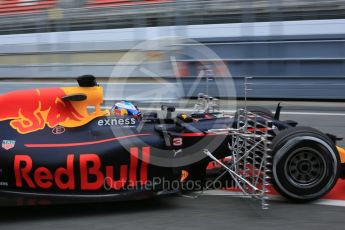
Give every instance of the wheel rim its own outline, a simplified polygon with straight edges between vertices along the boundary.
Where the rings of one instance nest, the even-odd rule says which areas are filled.
[[[311,187],[318,183],[322,181],[326,174],[326,161],[319,152],[315,149],[307,147],[302,147],[304,148],[299,148],[294,151],[289,157],[286,162],[284,168],[285,174],[290,183],[299,188],[306,188]]]

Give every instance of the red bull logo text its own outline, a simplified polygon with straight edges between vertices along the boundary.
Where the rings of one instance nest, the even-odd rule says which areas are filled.
[[[79,155],[79,159],[73,154],[67,155],[66,164],[65,166],[52,170],[42,166],[35,168],[32,158],[27,155],[16,155],[14,159],[14,170],[16,187],[28,187],[32,189],[49,189],[54,186],[62,190],[75,190],[77,185],[80,185],[80,190],[98,190],[105,187],[117,190],[123,189],[125,185],[133,186],[137,185],[139,181],[142,185],[146,183],[148,175],[148,163],[150,159],[150,147],[142,147],[142,161],[139,168],[138,160],[139,148],[130,148],[130,159],[129,164],[121,164],[117,170],[113,165],[102,165],[101,158],[96,154],[83,154]],[[137,177],[137,171],[140,170],[140,178]],[[80,173],[75,173],[77,169]],[[79,178],[75,177],[80,174]]]

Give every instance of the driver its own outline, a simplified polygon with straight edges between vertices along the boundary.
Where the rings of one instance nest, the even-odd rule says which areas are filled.
[[[116,116],[132,116],[138,119],[141,118],[141,112],[138,107],[133,104],[133,103],[126,101],[120,101],[122,102],[115,103],[115,105],[111,108],[111,112]]]

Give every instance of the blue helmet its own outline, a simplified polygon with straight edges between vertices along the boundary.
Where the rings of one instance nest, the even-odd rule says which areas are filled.
[[[141,115],[141,113],[137,106],[136,107],[133,103],[126,101],[122,101],[117,103],[112,107],[111,111],[116,115],[125,116],[127,115],[130,116],[140,117]]]

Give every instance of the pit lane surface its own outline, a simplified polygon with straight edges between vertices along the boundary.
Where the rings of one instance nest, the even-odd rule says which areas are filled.
[[[136,202],[114,203],[86,205],[78,205],[31,207],[25,207],[2,209],[0,220],[0,229],[26,229],[43,230],[48,229],[119,229],[123,230],[144,229],[158,230],[165,229],[263,229],[307,229],[343,229],[344,223],[344,208],[340,207],[308,204],[295,204],[273,201],[269,210],[261,211],[259,204],[246,199],[223,196],[202,196],[197,199],[193,199],[181,197],[172,197],[161,199]]]
[[[287,102],[285,108],[283,108],[281,116],[281,120],[294,120],[298,122],[300,126],[309,126],[317,129],[325,133],[329,133],[345,139],[345,103],[339,103],[321,102],[315,103],[309,102]],[[338,145],[345,147],[345,140],[338,141]],[[262,102],[263,106],[274,109],[273,107],[263,103]]]
[[[345,221],[344,217],[345,207],[313,204],[292,204],[285,201],[270,201],[270,210],[261,211],[259,203],[246,199],[229,196],[204,195],[196,199],[181,197],[166,197],[159,199],[144,201],[112,203],[33,207],[14,207],[8,208],[2,207],[0,213],[0,229],[32,229],[36,230],[45,229],[119,229],[123,230],[130,229],[240,229],[327,229],[344,229]],[[333,133],[340,137],[345,137],[345,107],[343,103],[306,103],[288,102],[282,114],[282,120],[289,119],[298,121],[300,125],[311,126],[326,132]],[[252,102],[256,105],[263,105],[273,110],[276,103],[260,102]],[[345,192],[345,186],[341,185],[338,189]],[[345,146],[345,140],[338,143]],[[335,201],[336,205],[342,203]]]

